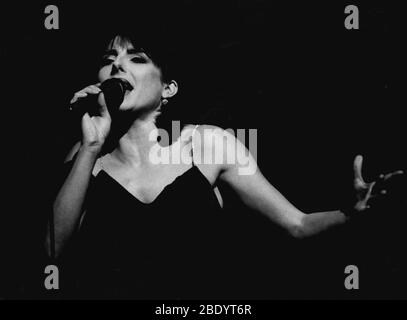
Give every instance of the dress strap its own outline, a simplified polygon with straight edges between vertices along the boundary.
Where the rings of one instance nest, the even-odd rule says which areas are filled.
[[[193,140],[195,132],[199,125],[196,125],[192,132],[191,139],[191,153],[192,161],[192,165],[195,166],[194,159],[194,147]]]

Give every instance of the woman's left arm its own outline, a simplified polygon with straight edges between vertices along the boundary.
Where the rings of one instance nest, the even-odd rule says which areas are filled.
[[[222,153],[223,157],[223,161],[218,172],[218,179],[226,183],[234,189],[242,201],[249,207],[267,216],[275,223],[281,226],[285,229],[293,236],[297,238],[307,237],[318,233],[336,225],[341,224],[347,221],[349,212],[342,210],[338,210],[305,214],[293,205],[274,187],[269,182],[260,171],[254,158],[242,143],[231,134],[224,130],[214,127],[215,128],[206,140],[211,142],[210,150],[216,154]],[[355,175],[354,184],[355,191],[357,198],[355,205],[351,209],[355,212],[362,212],[368,208],[368,201],[375,196],[373,193],[373,189],[375,182],[368,183],[364,182],[361,174],[362,156],[356,156],[354,164],[354,171]],[[403,173],[401,171],[397,171],[382,177],[385,181],[394,175]],[[237,161],[227,161],[231,159],[230,155],[233,155]]]

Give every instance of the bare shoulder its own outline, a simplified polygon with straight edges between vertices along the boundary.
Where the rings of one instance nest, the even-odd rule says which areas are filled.
[[[249,138],[249,146],[245,145],[244,137],[239,138],[239,134],[236,136],[235,132],[231,129],[225,129],[212,125],[200,125],[196,130],[193,140],[195,146],[198,146],[201,152],[201,159],[206,163],[213,164],[219,175],[227,172],[231,175],[254,175],[258,170],[256,158],[257,152],[257,141],[252,141],[253,139]]]
[[[204,149],[211,148],[215,147],[228,142],[229,141],[233,141],[234,135],[229,131],[217,126],[213,125],[205,124],[200,124],[202,125],[186,126],[185,130],[185,134],[193,135],[193,139],[194,143],[201,145]]]
[[[189,126],[185,128],[185,135],[190,137],[191,144],[193,151],[194,163],[197,164],[200,169],[209,176],[211,176],[210,180],[215,180],[227,164],[228,145],[235,146],[234,136],[225,130],[217,126],[205,124],[197,126]]]
[[[229,151],[233,153],[236,146],[236,139],[233,133],[218,126],[210,125],[204,124],[206,125],[201,125],[197,128],[193,138],[194,145],[198,146],[203,154],[209,154],[214,156],[218,164],[227,164],[226,157]]]

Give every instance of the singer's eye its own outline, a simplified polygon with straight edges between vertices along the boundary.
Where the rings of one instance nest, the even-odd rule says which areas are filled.
[[[111,59],[104,57],[106,58],[102,58],[101,61],[101,65],[104,66],[108,65],[114,62],[115,61]]]
[[[143,57],[140,56],[136,56],[132,58],[131,57],[131,61],[135,63],[145,63],[148,61]]]

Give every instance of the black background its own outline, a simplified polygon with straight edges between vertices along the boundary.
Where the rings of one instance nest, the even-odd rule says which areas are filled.
[[[50,203],[50,187],[56,171],[74,138],[73,125],[66,108],[74,92],[96,81],[95,62],[97,42],[118,26],[174,44],[178,47],[182,64],[179,105],[173,104],[166,117],[187,122],[206,122],[226,128],[256,128],[258,132],[257,160],[264,175],[296,206],[306,212],[337,209],[348,196],[352,181],[352,162],[356,154],[365,155],[364,174],[367,181],[382,172],[405,168],[404,87],[405,38],[402,10],[393,4],[382,1],[359,1],[311,2],[230,0],[219,2],[158,2],[118,1],[102,3],[65,2],[1,5],[1,28],[2,158],[2,174],[4,205],[2,212],[2,274],[1,297],[15,299],[63,297],[63,293],[47,292],[43,289],[44,268],[48,263],[42,244]],[[343,226],[316,237],[301,241],[292,240],[262,217],[246,209],[227,188],[223,187],[226,200],[226,212],[231,215],[231,227],[241,232],[241,254],[248,257],[236,276],[241,285],[238,298],[407,298],[407,283],[405,249],[405,200],[402,182],[399,178],[390,203],[378,203],[375,210]],[[358,265],[360,272],[360,290],[350,291],[344,289],[344,268],[350,264]],[[347,4],[357,4],[360,12],[360,30],[346,30],[344,9]],[[60,30],[46,30],[44,9],[50,3],[59,7]]]

